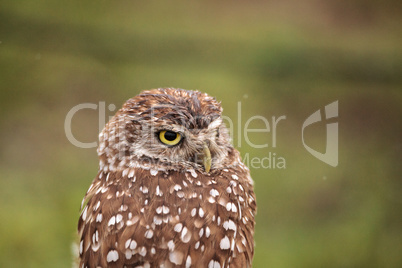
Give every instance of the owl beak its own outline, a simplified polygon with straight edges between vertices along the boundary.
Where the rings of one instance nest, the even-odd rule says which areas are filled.
[[[203,164],[206,172],[208,173],[210,171],[212,159],[211,158],[211,154],[207,144],[204,141],[203,148]]]

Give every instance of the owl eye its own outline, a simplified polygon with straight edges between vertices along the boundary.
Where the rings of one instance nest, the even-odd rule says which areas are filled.
[[[172,131],[166,130],[162,130],[164,131],[160,131],[158,135],[161,142],[167,145],[173,146],[178,144],[181,140],[182,138],[180,134]]]

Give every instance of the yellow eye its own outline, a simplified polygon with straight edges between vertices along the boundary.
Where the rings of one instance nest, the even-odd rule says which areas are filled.
[[[173,146],[178,144],[181,140],[181,135],[178,133],[172,131],[166,130],[162,130],[164,131],[159,132],[159,138],[161,142],[167,145]]]

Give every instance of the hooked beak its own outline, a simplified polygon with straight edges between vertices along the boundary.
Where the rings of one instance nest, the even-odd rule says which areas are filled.
[[[203,148],[203,164],[206,172],[208,173],[210,171],[212,159],[211,158],[211,154],[207,144],[204,141]]]

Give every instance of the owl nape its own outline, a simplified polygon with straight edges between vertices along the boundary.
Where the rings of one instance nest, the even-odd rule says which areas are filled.
[[[79,242],[79,267],[242,267],[251,267],[254,251],[254,231],[256,208],[256,203],[252,180],[248,168],[242,163],[239,152],[231,145],[228,130],[222,120],[222,109],[218,101],[204,93],[174,88],[161,88],[143,92],[127,101],[123,106],[107,124],[99,136],[99,169],[83,200],[84,207],[78,222]]]

